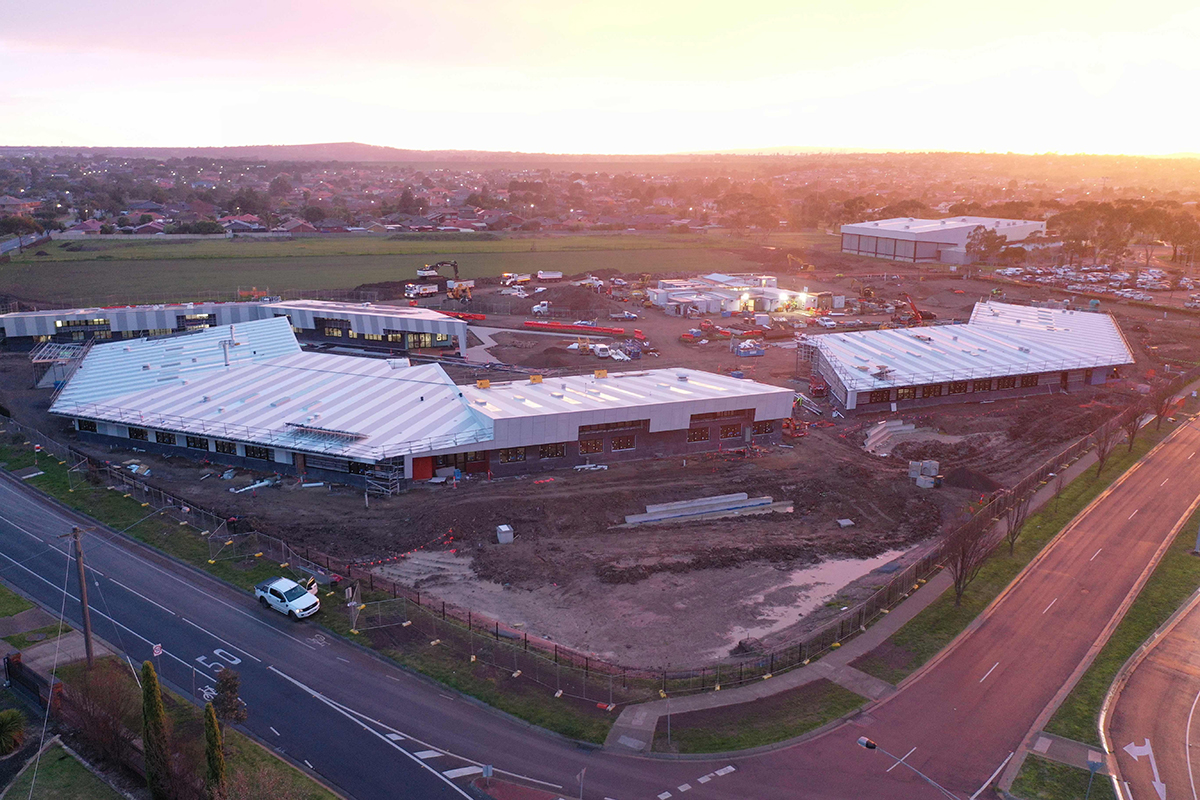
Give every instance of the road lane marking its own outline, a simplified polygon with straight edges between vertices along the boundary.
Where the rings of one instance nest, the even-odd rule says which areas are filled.
[[[280,736],[281,735],[273,726],[269,726],[269,728],[276,736]]]
[[[308,767],[310,769],[314,769],[313,765],[306,759],[305,758],[304,762]]]
[[[712,772],[707,775],[702,776],[697,779],[697,783],[704,784],[708,782],[712,780]]]
[[[261,659],[257,658],[256,656],[209,631],[205,628],[185,618],[180,617],[182,621],[202,631],[218,641],[242,653],[257,662],[262,663]]]
[[[386,739],[391,737],[386,737],[366,724],[367,721],[372,722],[391,733],[398,734],[420,746],[431,748],[431,745],[333,700],[271,665],[267,669],[354,721],[377,737]],[[495,767],[495,773],[507,775],[524,781],[538,784],[558,790],[564,786]],[[449,751],[441,751],[457,759],[482,767],[483,763]],[[411,758],[412,754],[402,748],[396,747]],[[735,771],[734,766],[724,768],[730,772]],[[396,741],[389,741],[394,747]]]
[[[350,663],[350,660],[342,657],[338,655],[337,659],[346,663]]]
[[[1089,560],[1089,563],[1095,559],[1099,554],[1102,550],[1104,548],[1099,548]]]
[[[897,766],[905,762],[905,759],[915,751],[916,747],[914,746],[905,755],[898,760],[890,767],[885,772],[889,772]]]
[[[472,766],[448,770],[442,773],[445,777],[453,779],[479,774],[483,772],[482,767]]]
[[[424,761],[433,758],[439,757],[446,754],[438,750],[422,750],[412,754],[417,758]]]
[[[1193,452],[1190,456],[1189,454],[1188,460],[1189,460],[1196,455],[1196,452]]]
[[[668,790],[657,795],[657,800],[667,800],[673,796]]]
[[[691,784],[685,783],[677,786],[677,790],[681,793],[683,793],[691,790]]]
[[[1012,758],[1015,752],[1010,752],[1010,753],[988,779],[975,793],[970,796],[969,800],[976,800],[984,791],[996,778]]]
[[[715,771],[715,775],[720,776],[724,776],[733,772],[737,770],[733,765],[728,765],[722,768]]]
[[[1160,487],[1165,485],[1165,483],[1169,481],[1169,477],[1165,479],[1164,480],[1160,485]]]
[[[1000,662],[996,662],[985,674],[980,680],[979,683],[982,683],[998,666]]]
[[[173,611],[120,582],[113,578],[108,578],[111,582],[149,603],[173,615],[178,615]]]
[[[404,735],[394,733],[390,733],[386,735],[389,740],[394,741],[400,741],[407,737],[402,736]]]
[[[1043,615],[1049,611],[1052,606],[1056,603],[1057,599],[1057,597],[1055,597],[1045,609],[1043,612]]]
[[[1130,520],[1137,514],[1140,509],[1135,509],[1135,511],[1130,515],[1128,519]]]

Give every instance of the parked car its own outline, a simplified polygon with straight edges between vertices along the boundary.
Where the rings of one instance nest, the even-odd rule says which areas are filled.
[[[292,580],[284,577],[278,577],[260,582],[253,588],[262,607],[271,608],[294,619],[299,619],[311,616],[319,610],[321,601],[304,587]]]

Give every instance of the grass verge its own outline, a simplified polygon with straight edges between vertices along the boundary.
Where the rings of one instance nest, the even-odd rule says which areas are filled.
[[[1190,554],[1194,545],[1195,529],[1200,520],[1198,511],[1183,527],[1102,650],[1047,725],[1046,731],[1100,747],[1098,725],[1100,709],[1105,695],[1123,664],[1180,606],[1200,585],[1200,559]]]
[[[1011,794],[1024,800],[1078,800],[1086,795],[1097,800],[1116,800],[1110,780],[1105,775],[1097,774],[1091,786],[1090,795],[1087,795],[1090,776],[1087,770],[1059,763],[1031,754],[1026,760],[1021,772],[1011,788]]]
[[[34,645],[54,640],[72,631],[71,627],[63,624],[60,633],[59,625],[56,624],[4,637],[5,641],[18,650],[24,650]]]
[[[33,604],[6,588],[0,585],[0,617],[7,617],[11,616],[34,607]]]
[[[961,606],[955,606],[953,592],[947,591],[880,645],[852,662],[852,666],[894,685],[927,662],[943,649],[977,617],[1042,549],[1059,532],[1089,503],[1171,432],[1177,424],[1165,423],[1160,431],[1142,430],[1131,452],[1122,445],[1111,455],[1103,473],[1099,475],[1093,466],[1064,488],[1059,497],[1050,501],[1035,514],[1031,514],[1011,557],[1004,542],[999,546],[964,593]]]
[[[653,749],[662,752],[695,753],[714,753],[746,749],[787,740],[817,728],[861,706],[866,699],[825,679],[821,679],[776,695],[747,703],[672,715],[670,720],[671,744],[667,744],[667,717],[660,717],[656,728]]]

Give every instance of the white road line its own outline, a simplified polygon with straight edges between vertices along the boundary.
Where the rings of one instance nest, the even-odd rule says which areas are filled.
[[[108,578],[111,582],[140,598],[166,612],[177,616],[176,612],[164,606],[127,586],[113,578]]]
[[[281,735],[273,726],[269,726],[269,728],[276,736],[280,736]]]
[[[1189,714],[1185,731],[1185,753],[1190,754],[1190,732],[1192,724],[1192,719],[1197,706],[1197,702],[1200,701],[1200,693],[1198,693],[1192,704]],[[1192,790],[1193,800],[1197,800],[1197,794],[1191,762],[1191,758],[1187,758],[1189,780]]]
[[[409,758],[435,776],[456,792],[462,797],[471,800],[471,796],[466,793],[450,780],[446,778],[437,770],[431,767],[362,721],[336,703],[273,667],[269,665],[268,669],[307,692],[313,697],[324,703],[352,721],[357,723],[362,728],[391,746],[400,753]]]
[[[339,656],[338,655],[337,659],[346,663],[350,663],[350,660]]]
[[[182,621],[200,630],[229,647],[235,649],[258,663],[262,663],[261,659],[215,634],[203,627],[185,618],[180,617]]]
[[[673,796],[669,791],[665,791],[657,795],[657,800],[667,800]]]
[[[711,781],[712,777],[712,773],[704,776],[699,777],[697,780],[698,783],[703,784],[707,783],[707,782]]]
[[[1140,509],[1136,509],[1129,517],[1128,519],[1130,520],[1137,514]]]
[[[387,677],[397,682],[400,682],[400,678],[396,676],[388,674]]]
[[[314,769],[313,765],[306,759],[305,758],[304,762],[309,768],[310,769]]]
[[[423,750],[411,754],[422,761],[446,755],[446,754],[438,750]]]
[[[1196,452],[1193,452],[1190,456],[1189,454],[1188,460],[1189,460],[1196,455]]]
[[[1102,550],[1104,548],[1099,548],[1089,560],[1089,563],[1095,559],[1099,554]]]
[[[389,740],[396,741],[400,741],[407,737],[400,734],[390,733],[385,735]]]
[[[1056,603],[1057,599],[1057,597],[1050,602],[1050,604],[1043,610],[1043,615],[1049,611],[1052,606]]]
[[[999,662],[996,662],[985,674],[980,680],[979,683],[982,683],[998,666]]]
[[[1000,773],[1011,759],[1015,753],[1011,752],[988,779],[975,793],[970,796],[969,800],[976,800]]]
[[[913,753],[917,748],[915,746],[902,757],[894,764],[885,771],[889,772],[897,766],[904,762],[907,757]]]
[[[683,793],[691,790],[691,784],[685,783],[677,786],[677,790],[681,793]]]
[[[399,735],[401,739],[409,739],[417,745],[433,749],[431,745],[394,728],[380,721],[337,702],[295,679],[273,666],[268,666],[269,670],[279,675],[294,685],[336,709],[344,715],[354,718],[362,725],[364,721],[373,723],[389,732],[388,739],[393,734]],[[499,768],[494,768],[495,773],[509,776],[527,782],[538,784],[558,790],[564,786]],[[455,753],[444,751],[449,755],[462,761],[482,767],[483,763]],[[379,732],[370,729],[377,737]]]
[[[448,770],[442,773],[445,777],[453,779],[479,774],[483,772],[482,767],[472,766]]]
[[[714,774],[717,776],[724,776],[733,772],[737,770],[733,765],[728,765],[720,769],[716,770]]]
[[[1161,484],[1160,482],[1160,487],[1164,485],[1165,485],[1165,483],[1169,481],[1169,477],[1168,476]]]

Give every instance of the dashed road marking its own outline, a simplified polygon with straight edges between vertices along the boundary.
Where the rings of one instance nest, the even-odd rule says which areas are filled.
[[[672,797],[671,793],[666,791],[657,795],[657,800],[667,800]]]
[[[1102,550],[1104,548],[1099,548],[1095,553],[1089,560],[1089,563],[1097,557]]]
[[[677,789],[680,793],[687,792],[692,788],[690,784],[685,783],[678,786]]]
[[[1135,509],[1135,511],[1130,515],[1128,519],[1130,520],[1137,514],[1140,509]]]
[[[1165,483],[1169,481],[1169,477],[1168,476],[1161,484],[1160,482],[1160,487],[1165,485]]]
[[[707,782],[711,781],[712,777],[712,773],[704,776],[699,777],[697,780],[698,783],[703,784],[707,783]]]
[[[405,738],[403,735],[394,733],[389,733],[385,735],[389,740],[394,741],[400,741]]]
[[[350,663],[350,660],[339,656],[337,658],[338,660],[346,663]]]
[[[413,753],[415,757],[421,760],[426,760],[444,755],[441,751],[433,750],[424,750]]]
[[[471,775],[480,774],[483,772],[482,768],[477,766],[470,766],[455,769],[447,770],[442,773],[447,778],[455,779]]]
[[[276,736],[280,736],[281,735],[273,726],[269,726],[269,728]]]
[[[1057,599],[1057,597],[1050,602],[1050,604],[1043,610],[1043,615],[1049,611],[1052,606],[1056,603]]]
[[[714,774],[717,776],[723,776],[731,773],[737,770],[733,765],[729,765],[720,769],[716,770]]]
[[[1000,662],[996,662],[987,672],[980,680],[979,683],[982,683],[998,666]]]
[[[306,759],[305,758],[304,762],[309,768],[310,769],[314,769],[313,765]]]

